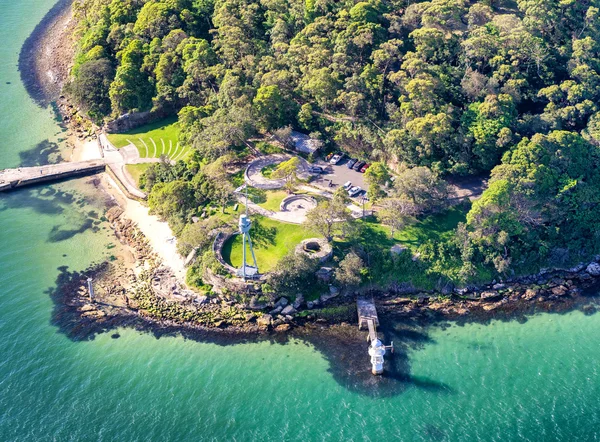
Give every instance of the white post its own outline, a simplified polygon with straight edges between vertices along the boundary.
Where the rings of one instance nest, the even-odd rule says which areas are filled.
[[[87,280],[89,295],[91,300],[94,301],[94,292],[92,282],[92,278],[89,278],[88,276]]]

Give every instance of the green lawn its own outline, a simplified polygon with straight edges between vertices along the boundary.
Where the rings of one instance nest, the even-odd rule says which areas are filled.
[[[180,145],[178,141],[180,128],[176,117],[171,118],[148,124],[127,132],[119,134],[108,134],[108,138],[113,145],[118,148],[124,147],[130,144],[134,144],[140,153],[140,157],[145,158],[152,157],[157,158],[164,154],[173,160],[184,159],[190,150]]]
[[[429,241],[433,241],[437,242],[449,239],[460,222],[465,222],[467,214],[470,208],[463,205],[459,205],[439,214],[430,216],[423,219],[412,225],[407,227],[399,232],[395,233],[394,237],[400,242],[412,248],[416,248],[423,243]]]
[[[135,182],[138,187],[139,187],[139,180],[142,174],[149,168],[151,164],[147,163],[143,164],[129,164],[125,166],[127,171],[131,175]]]
[[[300,225],[283,223],[263,217],[257,216],[252,217],[253,224],[251,232],[251,236],[260,272],[267,272],[273,269],[279,260],[292,250],[303,240],[308,238],[315,237],[314,233],[307,231]],[[236,235],[225,244],[223,248],[223,257],[228,263],[237,268],[241,267],[242,263],[242,236]],[[248,249],[247,256],[247,262],[251,263],[251,256]]]
[[[281,211],[280,210],[281,201],[289,195],[286,191],[276,190],[278,191],[266,191],[266,200],[257,204],[266,209],[275,212]]]

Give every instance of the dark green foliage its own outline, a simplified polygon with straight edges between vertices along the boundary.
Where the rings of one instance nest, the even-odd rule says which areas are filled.
[[[111,105],[110,98],[107,92],[114,76],[114,69],[110,61],[106,59],[101,59],[86,62],[81,65],[77,76],[67,87],[67,91],[74,101],[76,105],[94,121],[100,121],[106,116],[110,114]]]
[[[481,199],[475,202],[467,218],[466,228],[459,229],[459,239],[467,265],[480,261],[490,264],[500,273],[505,273],[516,268],[523,269],[534,263],[546,263],[556,266],[566,266],[584,259],[600,251],[600,231],[597,226],[600,221],[600,151],[578,135],[568,132],[553,132],[548,135],[536,135],[531,140],[525,139],[513,150],[505,154],[502,164],[493,170],[491,183]]]
[[[303,254],[296,254],[292,251],[279,262],[275,270],[269,274],[267,282],[277,296],[285,296],[294,299],[298,293],[308,293],[313,291],[318,287],[319,283],[315,274],[319,266],[319,262]]]
[[[78,0],[73,7],[79,20],[79,42],[69,92],[95,121],[137,110],[155,110],[180,116],[183,144],[196,150],[189,165],[155,165],[147,171],[144,183],[154,210],[169,219],[178,231],[208,200],[224,207],[230,189],[220,185],[223,176],[199,172],[200,164],[245,150],[247,140],[260,132],[289,133],[289,127],[321,134],[329,149],[338,148],[362,159],[408,170],[404,187],[387,196],[373,185],[371,195],[388,201],[390,213],[406,212],[411,216],[441,209],[448,192],[440,176],[493,173],[489,189],[474,206],[467,223],[459,228],[452,243],[423,245],[422,259],[456,268],[460,256],[463,278],[495,272],[506,274],[530,264],[573,262],[598,250],[598,181],[597,148],[600,144],[600,0],[442,0],[420,1],[390,0],[147,0]],[[420,266],[379,250],[358,255],[383,277]],[[376,165],[367,176],[368,183],[387,181],[384,170]],[[327,228],[329,220],[315,220]]]
[[[600,24],[599,1],[559,1],[525,0],[513,1],[439,0],[412,2],[389,0],[349,1],[268,0],[257,2],[249,0],[81,0],[75,3],[81,37],[73,73],[77,81],[82,65],[100,59],[108,59],[117,69],[111,85],[90,95],[105,97],[110,89],[112,115],[152,108],[173,114],[186,106],[204,110],[203,115],[183,130],[183,141],[213,159],[242,143],[257,130],[270,131],[289,125],[309,131],[319,130],[351,154],[373,160],[396,159],[411,166],[423,165],[442,173],[465,174],[488,171],[498,164],[502,154],[523,137],[558,129],[593,132],[600,94],[600,45],[597,40]],[[108,112],[104,101],[100,117]]]

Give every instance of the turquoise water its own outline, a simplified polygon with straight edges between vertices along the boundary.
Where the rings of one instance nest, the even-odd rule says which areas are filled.
[[[73,342],[54,325],[56,312],[48,291],[54,287],[61,265],[79,271],[110,254],[107,226],[97,220],[103,201],[83,179],[44,189],[27,189],[0,197],[0,441],[71,440],[75,441],[292,440],[391,440],[486,441],[529,440],[533,441],[596,440],[600,438],[600,383],[598,377],[600,315],[585,316],[577,311],[566,315],[537,315],[524,324],[512,322],[429,328],[407,354],[411,377],[392,395],[370,396],[368,389],[347,388],[350,380],[335,376],[330,361],[312,346],[296,339],[285,345],[267,342],[226,346],[171,337],[162,337],[127,329],[118,330],[118,340],[107,332],[87,341]],[[39,109],[29,99],[19,81],[16,63],[21,44],[51,5],[52,0],[1,1],[0,30],[1,41],[0,92],[0,169],[35,159],[41,142],[60,143],[61,134],[49,110]]]

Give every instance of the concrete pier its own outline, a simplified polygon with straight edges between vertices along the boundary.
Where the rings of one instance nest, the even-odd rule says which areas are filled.
[[[384,371],[384,356],[389,351],[393,352],[393,342],[388,346],[384,345],[378,337],[376,328],[379,324],[376,308],[373,298],[358,298],[357,303],[359,330],[367,327],[369,335],[368,339],[370,343],[368,350],[372,367],[371,371],[373,375],[381,375]]]
[[[375,305],[373,299],[361,298],[357,298],[358,321],[359,329],[360,330],[368,328],[368,321],[372,319],[374,326],[379,326],[379,322],[377,313]]]
[[[58,164],[32,167],[24,167],[13,169],[7,169],[0,171],[0,191],[7,191],[30,185],[40,184],[39,183],[59,181],[64,179],[92,174],[105,171],[106,164],[104,160],[92,160],[94,161],[70,162],[66,162]]]

